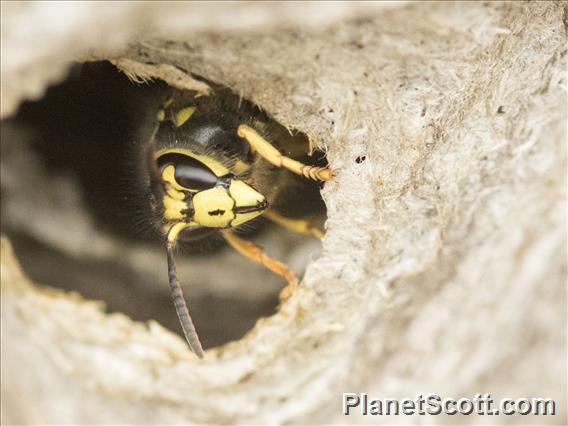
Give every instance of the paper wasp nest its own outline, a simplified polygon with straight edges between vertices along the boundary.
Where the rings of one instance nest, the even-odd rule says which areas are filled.
[[[314,146],[325,150],[336,175],[322,190],[328,216],[321,255],[309,245],[282,256],[307,268],[301,289],[276,313],[270,311],[242,338],[209,352],[204,361],[195,360],[179,337],[154,322],[133,322],[126,314],[106,314],[102,306],[71,293],[34,284],[22,274],[7,238],[2,239],[2,423],[213,423],[392,423],[396,418],[342,416],[342,392],[364,392],[378,398],[410,398],[430,392],[457,399],[490,392],[495,398],[547,397],[557,399],[559,414],[551,420],[566,424],[566,3],[482,3],[367,5],[307,5],[265,4],[123,3],[115,5],[85,4],[10,3],[2,6],[2,227],[66,255],[68,268],[92,271],[106,258],[123,265],[153,263],[157,254],[125,244],[95,227],[71,179],[43,180],[49,170],[19,147],[30,134],[11,118],[23,100],[42,98],[48,85],[64,80],[71,62],[108,60],[132,78],[142,82],[156,77],[177,88],[200,88],[187,71],[223,84],[255,102],[283,125],[307,134]],[[230,286],[230,274],[245,261],[221,255],[216,292],[225,295],[232,305],[254,304],[259,294],[276,294],[278,280],[243,288]],[[170,310],[164,275],[155,286]],[[465,417],[430,417],[427,422],[473,421]],[[188,284],[188,290],[198,297],[210,290]],[[522,418],[498,416],[491,421],[518,423]],[[132,292],[108,297],[136,298],[136,286]],[[60,287],[76,289],[74,281]]]

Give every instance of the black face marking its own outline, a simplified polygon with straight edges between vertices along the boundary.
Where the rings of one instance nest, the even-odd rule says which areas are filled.
[[[189,192],[184,192],[185,198],[184,196],[184,201],[185,201],[187,205],[186,209],[181,210],[181,215],[182,213],[185,217],[186,215],[186,221],[190,221],[193,217],[195,213],[195,211],[193,203],[193,194]]]
[[[186,188],[194,190],[203,190],[212,188],[217,184],[218,178],[212,170],[204,164],[192,157],[177,153],[168,153],[161,156],[157,159],[158,165],[162,171],[167,165],[173,165],[175,169],[174,178],[178,184]]]
[[[254,206],[250,206],[234,207],[232,211],[236,214],[241,214],[255,212],[262,210],[265,210],[268,206],[268,202],[265,200],[261,202],[260,201]]]
[[[225,212],[225,210],[218,209],[216,210],[210,211],[207,213],[211,216],[222,216]]]
[[[231,180],[235,178],[235,175],[232,173],[228,173],[228,174],[221,176],[218,179],[217,185],[225,188],[229,188]]]

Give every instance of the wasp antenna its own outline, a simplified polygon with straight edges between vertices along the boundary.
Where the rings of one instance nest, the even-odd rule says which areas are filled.
[[[167,252],[168,274],[171,299],[174,305],[185,336],[190,348],[199,358],[203,358],[204,355],[202,347],[183,295],[182,289],[178,279],[174,259],[173,248],[173,244],[167,244]]]
[[[306,178],[318,181],[327,181],[331,179],[332,175],[331,169],[314,166],[309,166],[282,154],[254,129],[246,124],[241,124],[237,129],[237,135],[247,141],[253,150],[265,160],[277,167],[283,167],[290,171]]]

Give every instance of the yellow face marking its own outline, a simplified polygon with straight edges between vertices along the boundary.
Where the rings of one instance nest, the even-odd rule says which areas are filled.
[[[181,212],[187,208],[187,204],[185,202],[172,198],[167,195],[163,196],[164,216],[165,220],[181,220],[185,218],[185,215]]]
[[[178,239],[179,235],[184,229],[189,228],[198,227],[199,225],[193,222],[179,222],[174,224],[167,224],[163,225],[163,229],[164,233],[168,236],[168,241],[173,242]]]
[[[170,153],[175,153],[184,155],[189,156],[201,162],[211,169],[215,174],[217,176],[222,176],[227,174],[231,171],[219,162],[208,156],[201,155],[194,152],[188,149],[180,148],[167,148],[159,150],[155,154],[155,158],[157,159],[163,155]]]
[[[229,191],[231,196],[236,202],[236,207],[244,207],[255,206],[261,204],[265,202],[265,197],[249,185],[242,181],[236,180],[232,180],[229,187]]]
[[[191,116],[192,116],[196,109],[196,107],[187,107],[178,111],[174,116],[174,122],[176,126],[176,127],[180,127],[188,121]]]
[[[163,180],[170,184],[173,189],[178,190],[175,192],[178,192],[187,189],[179,185],[175,179],[175,167],[172,165],[167,165],[162,171],[162,176]],[[172,198],[179,198],[178,194]],[[182,197],[183,199],[183,195],[182,193]]]
[[[172,243],[176,241],[177,240],[179,235],[182,230],[190,226],[189,224],[181,222],[180,222],[170,226],[168,225],[164,226],[164,230],[167,234],[167,236],[168,242]]]
[[[185,198],[185,194],[184,193],[177,190],[170,186],[169,185],[166,191],[166,192],[168,196],[176,200],[182,200]]]
[[[157,119],[157,121],[162,122],[165,120],[165,111],[163,110],[159,110],[156,117]]]
[[[219,187],[214,188],[198,192],[193,198],[194,215],[193,219],[198,225],[215,228],[223,228],[228,227],[234,218],[234,214],[232,210],[234,202],[227,192],[225,188]]]
[[[230,195],[236,202],[236,207],[254,207],[264,205],[266,206],[266,198],[252,187],[244,182],[237,180],[233,180],[230,184],[229,189]],[[231,224],[234,227],[238,226],[261,215],[264,211],[264,208],[260,208],[259,210],[242,213],[237,213]]]

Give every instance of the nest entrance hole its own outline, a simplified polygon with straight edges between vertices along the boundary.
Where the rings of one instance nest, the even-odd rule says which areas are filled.
[[[158,81],[147,84],[134,84],[107,61],[75,65],[66,81],[49,89],[42,100],[24,104],[12,122],[17,124],[15,132],[3,139],[2,148],[18,144],[45,169],[47,178],[29,191],[53,188],[63,180],[70,178],[78,189],[84,211],[77,211],[78,216],[85,214],[95,223],[94,232],[103,234],[125,249],[144,247],[153,255],[148,258],[157,275],[147,274],[134,263],[125,263],[120,255],[107,258],[78,255],[55,246],[25,227],[14,225],[9,215],[3,215],[2,229],[11,239],[22,266],[31,279],[38,283],[79,293],[88,299],[104,301],[109,312],[122,312],[134,320],[145,321],[152,319],[181,336],[181,331],[168,291],[163,242],[146,229],[137,225],[134,213],[128,210],[129,180],[134,179],[130,143],[142,140],[147,135],[160,103],[165,83]],[[205,349],[241,338],[261,318],[275,313],[283,280],[240,256],[224,245],[215,245],[206,250],[178,255],[180,280]],[[247,237],[263,246],[271,255],[289,264],[301,278],[308,257],[316,252],[320,244],[262,220],[259,227]],[[316,222],[322,226],[325,210],[316,185],[305,189],[303,208],[309,207],[315,214]],[[3,186],[3,203],[10,203],[10,189]],[[30,137],[28,143],[18,137],[21,128]],[[10,177],[17,180],[18,174],[12,168]],[[55,208],[75,208],[64,204]]]

